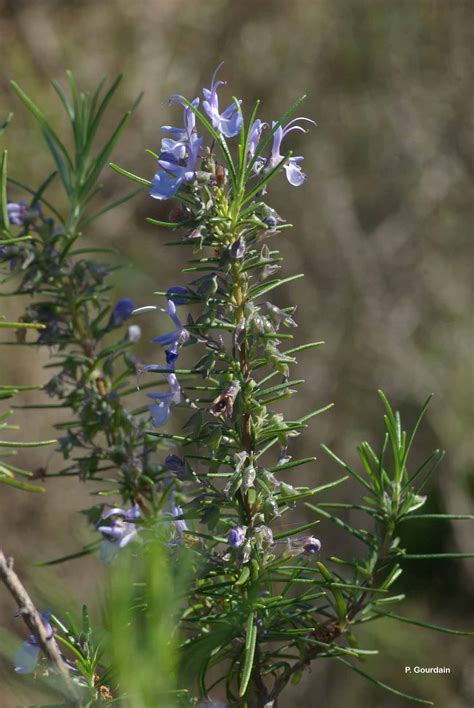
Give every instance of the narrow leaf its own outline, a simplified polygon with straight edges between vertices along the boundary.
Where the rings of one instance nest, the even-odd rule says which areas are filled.
[[[239,690],[239,696],[243,697],[246,693],[252,670],[255,652],[257,635],[257,628],[253,620],[253,613],[251,613],[247,626],[247,631],[245,651],[245,659]]]

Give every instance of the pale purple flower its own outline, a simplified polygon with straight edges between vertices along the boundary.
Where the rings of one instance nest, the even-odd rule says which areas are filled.
[[[292,317],[295,307],[291,313],[286,312],[273,304],[269,302],[265,303],[267,309],[269,312],[270,319],[271,319],[277,328],[282,324],[288,327],[295,327],[298,325]]]
[[[248,145],[248,154],[252,159],[255,155],[256,151],[263,129],[269,125],[265,122],[261,121],[260,119],[256,119],[253,123],[250,130]]]
[[[246,536],[247,526],[237,526],[232,528],[228,535],[228,545],[235,549],[239,548],[245,541]]]
[[[306,121],[315,124],[312,120],[304,117],[300,117],[294,119],[284,127],[280,126],[276,129],[273,135],[273,141],[271,155],[267,162],[258,161],[257,172],[264,168],[266,172],[273,169],[285,158],[280,152],[282,141],[287,134],[295,130],[305,132],[307,132],[303,126],[296,124],[297,121]],[[304,160],[303,156],[292,156],[286,162],[284,167],[288,181],[293,186],[298,186],[302,185],[306,178],[301,168],[300,163]],[[272,129],[275,128],[276,122],[272,122]]]
[[[308,536],[305,540],[303,547],[305,553],[310,554],[314,554],[320,551],[321,547],[321,543],[320,540],[312,536]]]
[[[174,95],[169,98],[170,102],[176,102],[182,104],[184,107],[184,127],[180,128],[169,126],[161,126],[162,130],[171,134],[176,142],[180,141],[184,142],[188,141],[196,129],[196,116],[193,110],[185,104],[180,96]],[[199,105],[199,98],[195,98],[191,103],[193,107],[197,109]],[[164,138],[162,141],[162,151],[165,151],[163,144],[168,139]]]
[[[12,202],[7,204],[7,213],[10,224],[18,226],[23,226],[28,212],[28,208],[27,203],[23,200],[21,200],[17,203]]]
[[[173,522],[177,532],[178,536],[182,536],[185,531],[188,531],[188,527],[185,519],[176,518],[183,516],[183,510],[181,506],[177,505],[173,501],[172,510],[172,515],[175,520]]]
[[[24,641],[15,654],[15,672],[25,674],[34,672],[38,661],[40,650],[39,642],[34,634],[30,634],[25,642]],[[53,631],[49,619],[52,610],[48,610],[40,615],[49,637],[53,637]]]
[[[219,113],[219,101],[217,93],[218,88],[226,82],[220,81],[215,81],[216,76],[223,63],[220,63],[213,75],[210,89],[203,88],[204,102],[203,100],[203,107],[211,120],[213,127],[221,133],[225,137],[229,138],[237,135],[240,131],[242,124],[242,116],[240,111],[235,103],[230,104],[222,113]]]
[[[183,158],[177,158],[174,153],[167,152],[161,153],[158,162],[162,170],[156,173],[152,180],[152,189],[149,195],[159,200],[165,200],[173,197],[184,183],[192,181],[195,177],[197,160],[202,141],[203,140],[193,133],[186,147],[187,151]],[[179,142],[179,150],[181,145]]]
[[[274,542],[272,529],[265,525],[261,525],[255,528],[255,536],[258,542],[260,547],[267,548],[272,546]]]
[[[171,390],[167,393],[151,393],[146,395],[156,402],[148,406],[152,416],[154,425],[160,427],[166,424],[170,417],[172,405],[179,404],[181,400],[181,389],[175,373],[169,373],[165,375]]]
[[[136,521],[140,516],[140,510],[137,504],[134,504],[128,511],[121,508],[115,507],[104,513],[96,526],[97,530],[103,535],[104,539],[101,544],[100,551],[100,555],[103,561],[109,563],[114,559],[120,549],[126,546],[137,534]]]
[[[174,196],[182,185],[193,180],[195,176],[197,160],[202,143],[202,139],[197,136],[195,124],[195,115],[192,109],[185,105],[184,110],[184,128],[179,128],[168,126],[162,126],[163,130],[169,133],[174,137],[167,137],[162,139],[160,154],[158,160],[161,170],[156,173],[152,181],[152,189],[150,194],[154,199],[165,200]],[[183,103],[181,97],[174,96],[169,100]],[[200,104],[197,97],[191,104],[196,108]]]

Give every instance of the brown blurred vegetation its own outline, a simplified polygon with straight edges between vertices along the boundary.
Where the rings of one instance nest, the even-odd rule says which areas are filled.
[[[304,270],[306,278],[279,292],[279,304],[298,303],[298,342],[325,339],[325,347],[299,357],[306,381],[302,394],[290,403],[300,412],[333,401],[336,408],[314,421],[310,430],[295,444],[299,457],[318,453],[318,463],[289,479],[314,484],[335,478],[339,471],[316,450],[323,441],[349,461],[355,461],[354,448],[360,440],[381,441],[381,409],[375,390],[382,387],[410,424],[430,391],[436,394],[418,439],[418,460],[439,446],[448,453],[429,491],[432,511],[470,513],[474,487],[471,433],[473,384],[472,351],[472,167],[472,89],[473,5],[468,1],[324,0],[260,1],[110,0],[104,2],[0,0],[1,113],[16,111],[6,139],[10,152],[11,173],[36,186],[50,170],[49,158],[36,126],[11,93],[8,82],[12,77],[53,116],[60,108],[47,81],[64,81],[64,69],[71,68],[83,86],[92,88],[101,77],[126,74],[115,107],[124,110],[143,89],[145,98],[115,153],[116,162],[147,177],[155,167],[143,149],[159,147],[159,125],[173,121],[166,97],[177,90],[194,98],[222,59],[229,92],[242,97],[247,107],[259,96],[264,118],[277,118],[299,94],[308,93],[302,113],[316,119],[319,127],[304,137],[294,133],[295,150],[304,154],[308,182],[300,190],[288,186],[283,178],[272,189],[271,201],[295,227],[281,239],[286,274]],[[382,680],[450,708],[474,705],[472,642],[389,621],[364,625],[365,646],[382,650],[380,656],[362,667]],[[75,512],[89,504],[89,488],[52,479],[42,498],[1,490],[0,535],[7,551],[17,556],[17,567],[27,574],[31,562],[73,551],[88,537],[83,517]],[[145,216],[167,214],[144,194],[100,221],[83,238],[90,243],[116,246],[126,267],[117,278],[117,295],[130,295],[140,304],[150,303],[153,291],[177,283],[181,254],[161,246],[165,236],[145,223]],[[409,568],[400,588],[410,595],[401,613],[452,627],[472,628],[473,564],[423,561]],[[404,704],[336,664],[318,662],[282,706],[393,707]],[[84,599],[96,604],[102,568],[96,559],[74,561],[33,577],[36,599],[49,605],[67,597],[77,608]],[[407,527],[406,544],[423,552],[472,550],[472,524]],[[47,353],[0,348],[1,383],[44,383]],[[51,436],[52,420],[39,413],[17,414],[26,437]],[[348,541],[323,522],[318,529],[326,555],[348,550]],[[404,665],[449,665],[452,675],[407,677]],[[106,170],[103,199],[116,197],[129,187],[117,176]],[[34,699],[18,681],[0,701],[3,707]],[[47,450],[21,456],[33,468],[48,463],[52,472],[60,463]],[[1,299],[0,311],[13,318],[21,314],[24,302]],[[17,632],[9,602],[0,594],[2,624]],[[350,485],[332,492],[331,499],[352,499],[356,490]],[[0,667],[1,684],[10,685],[11,666]],[[145,335],[152,334],[157,323],[147,320]],[[142,356],[150,361],[154,350],[143,346]]]

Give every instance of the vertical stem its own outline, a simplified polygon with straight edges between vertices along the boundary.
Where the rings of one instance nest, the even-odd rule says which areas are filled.
[[[243,421],[240,439],[241,449],[248,453],[250,462],[252,463],[255,451],[252,433],[252,420],[250,408],[251,391],[250,387],[251,375],[251,365],[246,335],[245,331],[238,358],[241,375],[241,393],[243,404]],[[231,269],[233,285],[231,292],[231,298],[234,304],[234,323],[237,327],[245,315],[245,309],[248,293],[248,276],[242,269],[240,264],[237,260],[233,264]],[[252,676],[252,683],[255,689],[256,705],[262,708],[268,703],[268,692],[261,675],[261,654],[257,639]],[[247,517],[246,522],[248,526],[252,525],[254,515],[254,511],[246,493],[239,490],[238,494]],[[239,208],[235,209],[233,221],[234,229],[234,239],[237,240],[238,236],[235,232],[240,210],[240,203]]]

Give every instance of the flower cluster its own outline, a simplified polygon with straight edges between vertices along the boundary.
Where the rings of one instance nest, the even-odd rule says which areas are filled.
[[[177,286],[168,290],[167,295],[168,300],[166,309],[164,311],[170,318],[176,329],[165,334],[154,337],[150,342],[159,344],[165,351],[166,367],[159,365],[147,365],[141,368],[142,373],[166,371],[165,377],[169,386],[169,392],[154,392],[146,395],[155,402],[148,406],[155,426],[160,427],[166,424],[171,414],[172,406],[181,402],[181,388],[174,370],[181,348],[188,340],[189,334],[177,314],[176,304],[182,304],[186,289]],[[135,313],[157,308],[153,306],[147,306],[136,309]]]
[[[162,139],[160,152],[158,158],[159,171],[153,177],[150,195],[155,199],[166,200],[176,195],[180,188],[199,179],[204,182],[210,180],[204,165],[209,153],[202,151],[204,139],[198,136],[196,124],[196,117],[200,103],[199,96],[190,102],[180,96],[175,95],[170,98],[170,103],[178,103],[184,106],[184,124],[183,128],[164,125],[161,129],[169,136]],[[305,121],[314,124],[311,119],[300,117],[292,120],[285,127],[276,121],[272,122],[273,143],[270,154],[266,157],[257,151],[264,128],[268,128],[268,123],[256,118],[250,126],[247,143],[247,155],[255,175],[270,173],[278,167],[283,166],[289,183],[294,186],[302,185],[306,177],[301,168],[302,156],[285,156],[281,154],[281,144],[286,135],[295,130],[306,132],[300,122]],[[243,124],[241,101],[234,101],[224,111],[220,112],[218,90],[226,82],[215,79],[222,63],[217,68],[212,78],[210,89],[204,88],[202,107],[212,126],[224,141],[240,135]],[[201,169],[198,163],[201,157]]]

